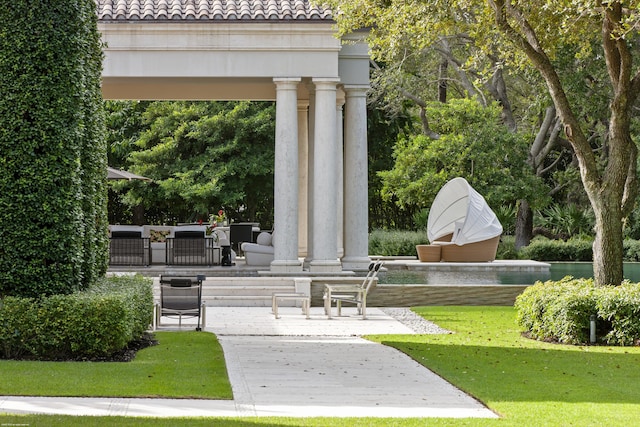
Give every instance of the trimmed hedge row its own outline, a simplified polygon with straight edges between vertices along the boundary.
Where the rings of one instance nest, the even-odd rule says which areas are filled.
[[[528,259],[543,261],[591,261],[593,257],[592,245],[594,241],[590,240],[576,238],[565,241],[559,240],[539,239],[535,239],[526,247],[522,249],[521,256]]]
[[[107,356],[126,347],[128,343],[141,337],[152,322],[153,310],[153,296],[151,280],[139,276],[102,279],[85,291],[64,295],[55,295],[39,299],[14,297],[6,297],[0,301],[0,358],[6,359],[25,358],[43,360],[63,360],[89,358]]]
[[[630,346],[640,344],[640,284],[627,282],[615,287],[608,286],[596,287],[592,279],[575,279],[568,277],[558,281],[539,282],[525,290],[516,300],[517,322],[533,339],[557,341],[568,344],[583,344],[589,342],[590,330],[590,317],[596,314],[596,323],[597,341],[612,345]]]
[[[522,249],[520,256],[522,258],[544,261],[593,261],[593,252],[592,248],[593,240],[582,238],[574,238],[567,241],[543,239],[536,239],[532,241],[530,245]],[[629,262],[635,262],[640,261],[640,241],[627,239],[623,241],[623,260]]]

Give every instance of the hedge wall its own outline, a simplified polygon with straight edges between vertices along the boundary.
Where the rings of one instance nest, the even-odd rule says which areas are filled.
[[[39,296],[71,292],[89,285],[106,270],[107,260],[106,232],[106,153],[100,84],[102,56],[94,0],[36,0],[28,2],[12,2],[10,7],[0,7],[0,132],[0,295]]]

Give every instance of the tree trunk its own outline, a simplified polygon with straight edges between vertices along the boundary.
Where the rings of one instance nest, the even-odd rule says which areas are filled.
[[[447,91],[448,87],[447,76],[448,61],[446,58],[440,63],[439,67],[438,90],[438,98],[439,102],[443,103],[447,103]]]
[[[528,23],[520,9],[512,3],[504,0],[491,0],[490,3],[494,10],[497,24],[501,31],[523,51],[545,80],[556,109],[564,125],[565,133],[573,148],[579,164],[581,178],[596,218],[596,237],[593,245],[594,255],[594,279],[598,285],[619,285],[623,278],[623,262],[622,219],[629,213],[638,193],[637,170],[637,148],[631,138],[630,127],[631,109],[640,92],[640,73],[632,74],[633,58],[626,39],[618,36],[625,27],[622,2],[612,2],[602,9],[602,46],[613,93],[610,108],[610,117],[608,133],[608,151],[597,160],[591,145],[581,129],[579,118],[574,113],[561,81],[551,61],[539,43],[533,27]]]
[[[524,247],[528,246],[532,238],[533,230],[533,213],[527,200],[521,199],[518,204],[518,208],[515,226],[515,249],[519,250]]]
[[[607,197],[603,194],[601,203],[593,204],[594,212],[596,220],[596,237],[593,244],[593,266],[595,282],[600,285],[619,285],[623,279],[623,252],[622,219],[621,211],[619,201],[614,197]]]
[[[143,205],[138,205],[133,208],[133,224],[140,225],[144,225],[145,223],[145,217],[144,219],[145,210]]]

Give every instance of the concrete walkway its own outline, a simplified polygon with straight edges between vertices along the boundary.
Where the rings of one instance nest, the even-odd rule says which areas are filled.
[[[223,348],[234,396],[233,401],[113,398],[0,397],[0,412],[87,415],[149,416],[158,417],[201,416],[221,417],[234,416],[339,417],[475,417],[497,418],[495,414],[480,403],[397,350],[359,338],[366,334],[413,334],[412,330],[375,308],[367,309],[368,319],[364,322],[352,308],[343,309],[343,317],[328,320],[319,307],[312,307],[311,318],[307,321],[298,308],[280,308],[281,319],[275,320],[269,307],[207,307],[207,331],[217,334]],[[170,322],[166,329],[176,329]],[[191,328],[183,322],[183,329]]]

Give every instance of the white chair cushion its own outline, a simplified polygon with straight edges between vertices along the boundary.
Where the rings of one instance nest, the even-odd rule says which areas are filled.
[[[250,253],[261,254],[274,254],[274,247],[269,245],[261,245],[254,243],[245,242],[240,245],[242,250],[246,255]]]
[[[256,241],[256,243],[260,245],[269,246],[273,245],[272,244],[272,237],[270,233],[266,232],[262,232],[257,236]]]

